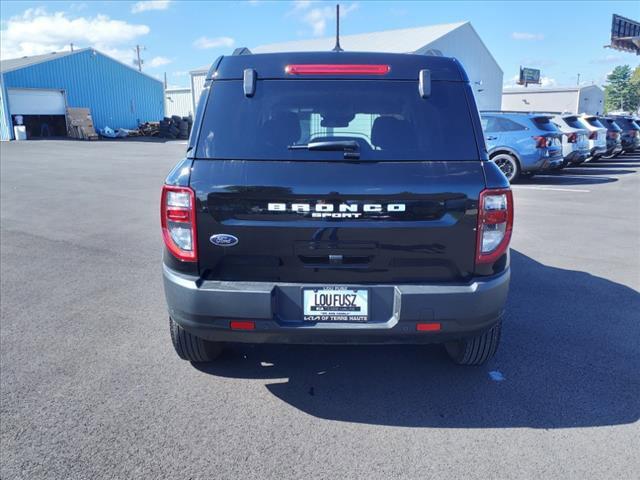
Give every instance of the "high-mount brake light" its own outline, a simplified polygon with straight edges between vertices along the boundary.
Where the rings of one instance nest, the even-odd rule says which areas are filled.
[[[511,189],[490,189],[481,191],[478,206],[478,214],[476,260],[477,264],[493,263],[501,257],[507,250],[509,246],[513,225],[513,197]]]
[[[190,188],[164,185],[161,196],[161,223],[164,242],[168,250],[179,260],[187,262],[197,262],[197,250],[195,204],[195,194]]]
[[[285,73],[292,75],[329,75],[333,74],[346,75],[384,75],[390,72],[390,65],[370,64],[294,64],[285,66]]]

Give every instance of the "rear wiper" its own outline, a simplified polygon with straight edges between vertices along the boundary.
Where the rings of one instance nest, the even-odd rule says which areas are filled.
[[[356,159],[360,158],[360,151],[359,153],[360,146],[357,141],[324,141],[322,142],[311,142],[307,144],[293,145],[288,146],[288,150],[298,150],[321,151],[344,151],[344,159]]]

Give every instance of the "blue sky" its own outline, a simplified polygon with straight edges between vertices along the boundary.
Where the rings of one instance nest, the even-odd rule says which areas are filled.
[[[211,63],[218,55],[230,53],[235,47],[257,45],[334,34],[334,2],[310,1],[257,1],[235,2],[173,1],[161,0],[148,2],[106,1],[65,2],[45,1],[5,1],[1,0],[1,54],[3,59],[65,49],[71,41],[79,48],[93,46],[127,63],[132,61],[135,44],[146,46],[143,55],[146,73],[160,77],[167,72],[169,85],[184,86],[188,84],[188,71]],[[640,1],[569,1],[565,2],[483,1],[419,2],[421,1],[343,1],[342,33],[349,34],[469,20],[504,70],[504,84],[511,85],[520,65],[541,68],[545,85],[576,85],[578,72],[582,84],[603,84],[607,73],[620,64],[639,65],[640,56],[602,48],[609,41],[611,17],[614,12],[640,21]]]

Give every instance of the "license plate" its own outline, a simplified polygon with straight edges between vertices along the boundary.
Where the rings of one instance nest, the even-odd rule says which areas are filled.
[[[368,306],[368,290],[364,289],[356,289],[344,287],[322,287],[316,288],[303,289],[303,307],[304,311],[303,316],[304,321],[323,322],[367,322],[369,317]]]

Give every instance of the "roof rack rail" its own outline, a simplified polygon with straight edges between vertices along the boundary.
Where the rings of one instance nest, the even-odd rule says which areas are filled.
[[[246,47],[240,47],[233,50],[232,56],[245,55],[250,55],[253,53]]]

